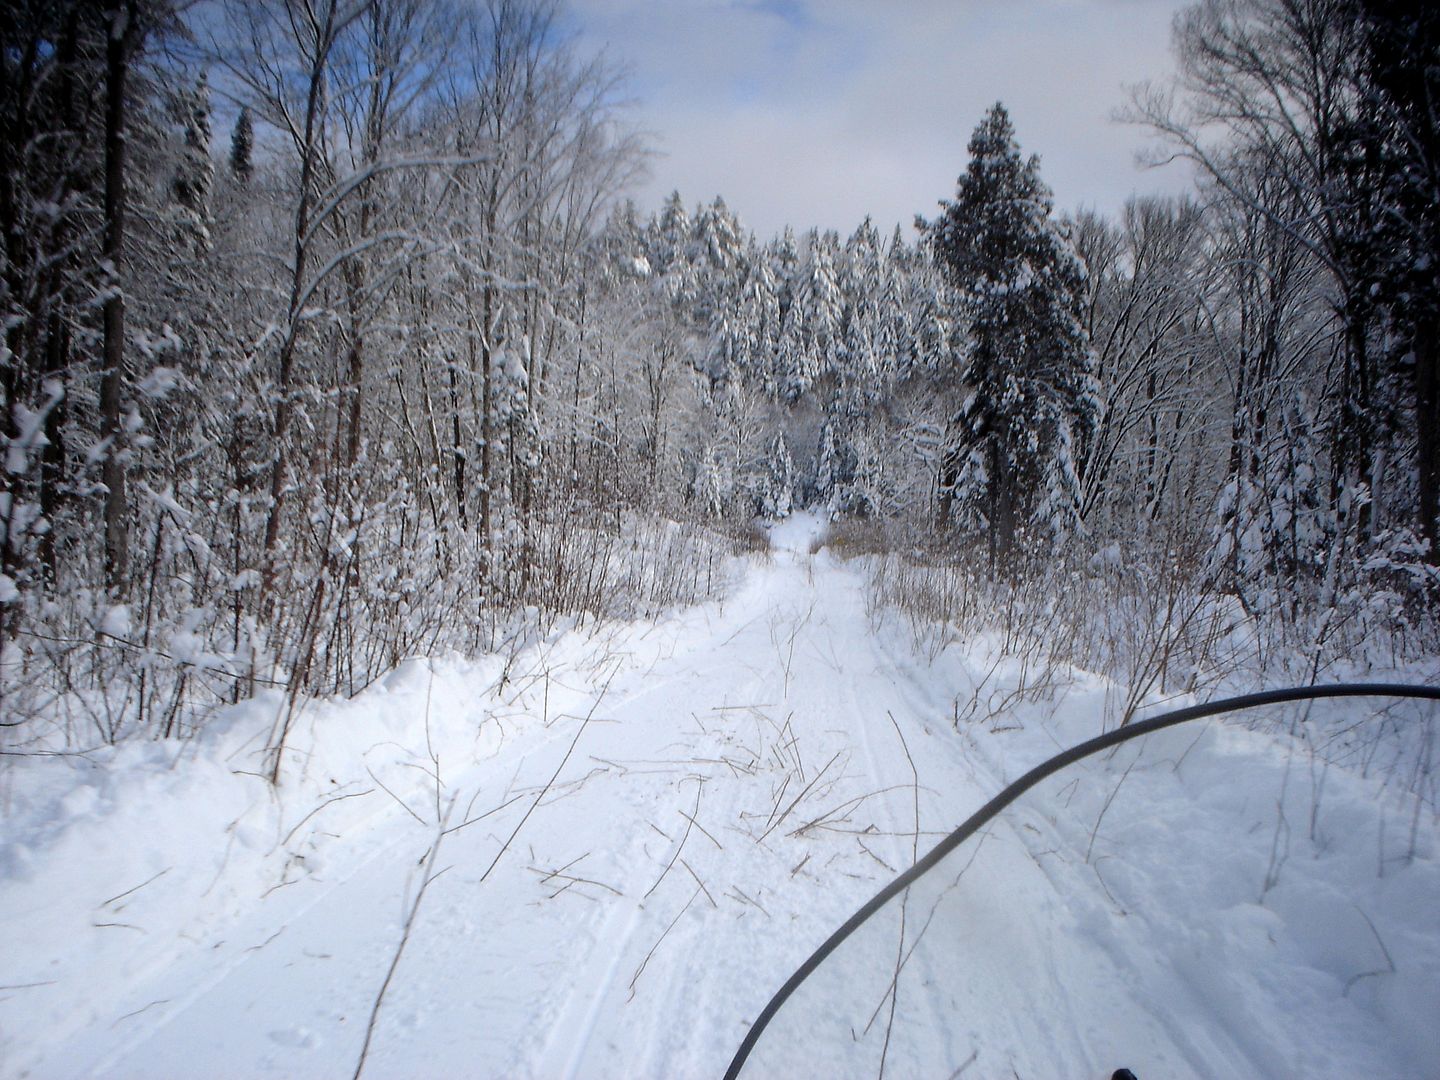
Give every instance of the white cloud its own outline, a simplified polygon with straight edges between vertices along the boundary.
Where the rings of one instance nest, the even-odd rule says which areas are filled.
[[[1042,172],[1065,210],[1085,205],[1113,211],[1132,190],[1177,190],[1184,177],[1139,172],[1133,163],[1144,132],[1111,122],[1110,114],[1125,101],[1122,84],[1167,74],[1169,25],[1181,0],[1022,0],[1004,5],[983,0],[661,0],[574,0],[585,43],[603,45],[635,70],[640,124],[656,134],[661,152],[650,183],[637,194],[642,205],[653,206],[674,187],[691,203],[720,194],[763,236],[784,225],[835,227],[846,233],[868,212],[883,229],[934,212],[937,200],[952,195],[970,133],[986,108],[998,98],[1009,106],[1024,150],[1042,154]]]

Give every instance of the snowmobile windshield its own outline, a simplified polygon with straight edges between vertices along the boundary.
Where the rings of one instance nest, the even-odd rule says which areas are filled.
[[[1440,1008],[1440,944],[1434,926],[1434,898],[1440,894],[1436,779],[1431,767],[1440,688],[1375,685],[1272,692],[1140,719],[1088,741],[1062,702],[1011,716],[974,717],[903,753],[911,774],[836,814],[796,814],[812,850],[795,874],[822,878],[825,909],[785,920],[814,928],[808,938],[787,930],[778,911],[755,934],[778,978],[757,991],[745,1021],[764,1025],[732,1062],[730,1076],[1108,1076],[1125,1067],[1137,1076],[1342,1075],[1382,1060],[1394,1075],[1423,1075],[1438,1058],[1432,1018]],[[956,791],[984,790],[1003,796],[956,831]],[[977,752],[1000,737],[1014,756]],[[1044,744],[1075,747],[1046,761]],[[877,872],[893,885],[871,897]]]

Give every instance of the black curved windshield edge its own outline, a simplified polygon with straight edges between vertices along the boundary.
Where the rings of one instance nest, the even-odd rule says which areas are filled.
[[[914,864],[877,893],[828,938],[786,981],[753,1022],[725,1073],[725,1080],[736,1080],[758,1040],[784,1003],[836,948],[889,901],[919,879],[1027,790],[1060,770],[1098,752],[1148,734],[1186,722],[1225,713],[1299,701],[1349,697],[1384,697],[1440,700],[1440,687],[1379,683],[1344,683],[1331,685],[1286,688],[1250,693],[1175,710],[1128,724],[1081,743],[1037,765],[1000,792]]]

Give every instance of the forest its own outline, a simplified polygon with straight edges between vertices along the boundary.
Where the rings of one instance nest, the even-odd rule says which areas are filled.
[[[1174,17],[1170,72],[1107,101],[1155,167],[1183,170],[1183,191],[1069,210],[1047,182],[1044,135],[1072,121],[988,87],[932,134],[954,175],[898,228],[882,209],[836,230],[803,219],[763,236],[741,221],[739,192],[660,193],[666,132],[646,133],[624,55],[588,48],[599,8],[697,34],[726,33],[756,64],[755,19],[838,66],[854,60],[813,22],[839,0],[573,0],[189,0],[9,0],[0,8],[0,1077],[782,1076],[1251,1077],[1432,1075],[1440,1058],[1440,739],[1440,6],[1390,0],[1197,0]],[[858,26],[908,16],[979,87],[962,45],[1022,72],[1052,39],[1091,63],[1067,17],[1124,41],[1137,6],[1094,0],[1001,5],[879,1],[843,6]],[[839,101],[892,92],[895,50],[881,47]],[[815,203],[860,192],[859,170],[814,177]],[[763,146],[727,182],[782,161],[789,147]],[[827,161],[851,145],[827,128],[806,144]]]
[[[1185,198],[1134,198],[1118,216],[1057,214],[1039,159],[1022,150],[1025,121],[998,103],[983,117],[956,117],[952,139],[974,126],[955,190],[887,237],[866,218],[847,236],[803,226],[758,238],[719,197],[639,208],[627,197],[653,149],[629,123],[621,69],[577,48],[553,0],[224,0],[19,0],[0,13],[0,296],[4,471],[0,507],[0,744],[6,754],[195,735],[219,707],[276,687],[288,698],[356,693],[410,656],[495,651],[561,619],[631,616],[714,594],[725,554],[755,545],[754,524],[810,507],[830,516],[835,548],[869,558],[874,600],[960,627],[985,628],[1118,680],[1138,702],[1239,677],[1256,685],[1401,666],[1440,651],[1440,449],[1436,344],[1440,323],[1440,13],[1386,0],[1203,0],[1176,19],[1174,78],[1131,89],[1125,120],[1155,136],[1158,157],[1188,160],[1198,180]],[[281,718],[266,769],[278,778],[287,720]]]

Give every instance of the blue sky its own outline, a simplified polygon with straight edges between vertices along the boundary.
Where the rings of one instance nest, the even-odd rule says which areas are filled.
[[[1169,30],[1178,0],[570,0],[583,47],[601,47],[631,70],[635,121],[649,132],[661,154],[636,199],[647,209],[677,187],[689,205],[721,194],[747,224],[765,236],[788,224],[851,230],[868,212],[883,229],[910,222],[916,212],[931,216],[964,167],[969,135],[989,104],[1002,99],[1010,109],[1023,149],[1041,154],[1043,174],[1064,210],[1087,206],[1113,212],[1132,191],[1180,191],[1186,180],[1177,170],[1140,170],[1134,156],[1147,143],[1143,132],[1110,120],[1125,98],[1124,85],[1170,73]]]

